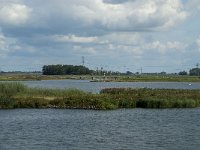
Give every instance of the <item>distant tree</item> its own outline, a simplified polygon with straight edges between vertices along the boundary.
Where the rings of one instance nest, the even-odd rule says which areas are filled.
[[[131,75],[134,74],[130,71],[127,71],[126,74],[127,75]]]
[[[163,71],[164,72],[160,72],[161,75],[166,75],[167,73]]]
[[[182,71],[177,74],[181,75],[187,75],[187,72],[186,71]]]
[[[134,74],[138,75],[141,73],[137,72]]]
[[[88,68],[84,66],[79,66],[67,65],[63,65],[57,64],[59,65],[47,65],[43,66],[42,71],[44,75],[79,75],[90,74],[94,71],[88,69]]]
[[[192,68],[191,70],[190,68],[189,74],[192,76],[199,76],[200,74],[200,68]]]

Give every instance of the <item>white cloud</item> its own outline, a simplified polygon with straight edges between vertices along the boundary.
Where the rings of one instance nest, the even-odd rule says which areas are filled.
[[[7,54],[7,53],[11,51],[10,46],[14,43],[16,42],[13,40],[13,39],[5,37],[1,32],[0,35],[0,56],[3,56]]]
[[[97,52],[95,48],[93,47],[89,47],[91,46],[87,47],[79,46],[75,45],[74,47],[73,45],[73,51],[78,52],[76,53],[83,54],[92,55],[97,54]]]
[[[154,41],[154,42],[146,44],[143,48],[147,50],[150,50],[155,51],[161,54],[161,55],[165,55],[165,54],[173,52],[173,53],[177,52],[181,53],[184,52],[185,48],[185,44],[179,43],[181,42],[175,41],[171,42],[171,41],[166,42]]]
[[[144,43],[144,38],[140,35],[138,33],[126,32],[112,32],[114,33],[110,33],[99,37],[99,40],[101,40],[101,43],[109,43],[116,44],[131,45],[141,44]]]
[[[6,44],[5,39],[1,34],[0,37],[0,52],[7,50],[6,49]]]
[[[172,54],[172,53],[177,54],[177,53],[182,54],[185,52],[185,49],[187,45],[179,42],[177,41],[172,41],[162,42],[157,40],[153,41],[148,41],[143,38],[142,42],[138,41],[136,41],[131,44],[130,42],[129,44],[123,43],[125,44],[118,42],[120,43],[111,43],[107,44],[107,49],[111,51],[113,51],[113,53],[118,53],[118,54],[122,53],[126,53],[131,55],[134,56],[140,56],[148,54],[148,55],[153,54],[157,56],[161,56],[167,55],[165,56]],[[126,39],[127,38],[123,39],[126,40]],[[142,40],[142,37],[141,38]]]
[[[26,23],[29,18],[30,12],[31,12],[31,8],[30,8],[23,4],[19,4],[7,3],[9,4],[1,5],[0,3],[0,24],[5,24],[14,25],[18,25]]]
[[[81,20],[86,24],[91,25],[99,25],[106,29],[113,30],[146,30],[167,29],[172,27],[176,25],[180,22],[186,19],[187,13],[184,9],[180,1],[178,0],[145,0],[125,1],[124,3],[114,4],[110,3],[106,3],[102,0],[82,0],[81,2],[73,7],[73,14],[77,18]]]
[[[30,46],[25,45],[27,46],[25,46],[16,39],[11,37],[5,36],[0,30],[0,57],[6,56],[9,55],[14,52],[20,52],[18,51],[27,50],[25,51],[30,52],[29,48]]]
[[[49,38],[51,39],[45,38],[48,40],[52,40],[57,43],[63,43],[61,44],[68,46],[66,45],[71,44],[73,46],[73,50],[77,52],[89,54],[99,54],[103,53],[105,54],[109,52],[111,54],[119,54],[124,53],[129,54],[135,56],[141,56],[146,53],[156,53],[159,55],[167,55],[173,53],[184,53],[185,51],[185,47],[188,45],[177,41],[168,41],[162,42],[158,40],[155,39],[149,40],[147,36],[136,33],[119,32],[115,32],[113,33],[109,33],[105,35],[98,36],[92,37],[86,37],[74,35],[55,35]]]
[[[56,35],[52,37],[54,38],[53,39],[57,42],[70,42],[74,43],[72,42],[77,43],[90,43],[97,42],[98,38],[97,40],[97,37],[84,37],[73,35]]]
[[[188,15],[188,12],[186,12],[180,0],[123,0],[125,1],[119,0],[115,1],[111,0],[75,0],[50,0],[46,1],[36,0],[32,1],[30,0],[17,2],[16,0],[12,3],[7,2],[4,0],[4,4],[0,4],[0,16],[1,22],[12,24],[17,24],[26,23],[31,14],[31,24],[28,26],[40,26],[44,27],[45,24],[50,29],[58,27],[57,31],[62,29],[65,33],[67,29],[72,28],[77,32],[88,32],[92,31],[96,29],[100,30],[119,31],[143,31],[150,30],[152,31],[165,30],[175,26],[186,19]],[[69,34],[74,34],[74,31],[70,30]]]
[[[198,45],[198,49],[200,52],[200,35],[196,41],[197,47]]]
[[[188,0],[187,4],[187,8],[191,10],[189,11],[195,11],[193,10],[197,11],[195,10],[200,10],[200,1],[198,0]]]

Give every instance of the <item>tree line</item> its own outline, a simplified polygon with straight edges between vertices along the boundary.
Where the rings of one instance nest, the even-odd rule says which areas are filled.
[[[200,68],[192,68],[191,70],[190,68],[189,74],[192,76],[199,76],[200,74]]]
[[[80,65],[63,65],[59,64],[57,65],[44,65],[42,69],[43,76],[44,75],[105,75],[103,74],[110,75],[121,75],[125,73],[109,71],[103,70],[103,68],[95,70],[91,70],[88,68],[84,66]],[[193,68],[189,70],[189,74],[187,71],[182,71],[177,74],[182,75],[199,76],[200,76],[200,68]],[[129,75],[133,74],[134,73],[128,71],[124,74]]]
[[[200,68],[193,68],[189,70],[189,74],[191,76],[200,76]],[[188,75],[188,73],[186,71],[183,71],[179,72],[179,75]]]
[[[108,75],[119,75],[123,73],[110,71],[103,70],[103,68],[98,69],[96,70],[92,70],[84,66],[80,65],[76,66],[77,65],[63,65],[60,64],[56,65],[45,65],[42,67],[42,71],[43,75],[105,75],[103,74]]]
[[[42,69],[43,76],[44,75],[80,75],[91,74],[92,72],[93,71],[84,66],[64,65],[44,65]]]

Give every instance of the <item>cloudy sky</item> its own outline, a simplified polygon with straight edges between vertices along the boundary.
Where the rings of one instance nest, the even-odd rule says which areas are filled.
[[[85,56],[85,65],[90,68],[94,69],[102,67],[107,70],[113,70],[138,72],[141,67],[144,72],[159,72],[163,71],[170,72],[178,72],[182,70],[188,70],[200,62],[200,0],[0,0],[0,70],[8,71],[15,70],[27,71],[40,70],[42,65],[49,64],[69,64],[80,65],[82,62],[81,57]]]

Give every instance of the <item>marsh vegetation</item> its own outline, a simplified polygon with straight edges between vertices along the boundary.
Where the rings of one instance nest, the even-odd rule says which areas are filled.
[[[187,90],[153,89],[148,89],[144,88],[140,89],[122,88],[114,88],[104,89],[98,94],[93,94],[88,92],[84,92],[76,89],[54,89],[34,88],[30,88],[20,83],[15,82],[7,83],[2,82],[0,85],[0,108],[65,108],[88,109],[97,109],[101,110],[123,108],[192,108],[200,106],[200,90]]]

